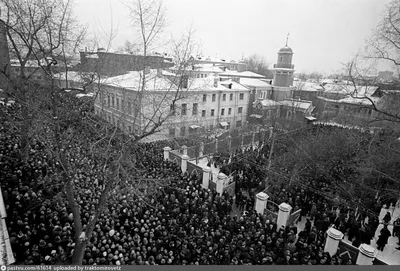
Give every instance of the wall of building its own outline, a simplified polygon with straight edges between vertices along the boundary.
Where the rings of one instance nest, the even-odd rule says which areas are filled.
[[[168,118],[157,135],[164,137],[171,137],[188,136],[192,130],[190,126],[195,125],[200,126],[197,131],[202,131],[213,130],[217,128],[222,128],[219,123],[224,122],[230,123],[230,128],[244,125],[247,118],[249,98],[249,91],[239,91],[234,89],[225,91],[196,91],[184,90],[180,92],[180,96],[175,105],[175,114]],[[134,114],[135,109],[140,110],[142,116],[148,117],[153,116],[157,117],[160,116],[164,117],[171,113],[171,103],[175,98],[176,91],[166,92],[150,92],[142,97],[142,106],[137,106],[128,112],[122,109],[122,102],[125,98],[125,106],[129,98],[133,103],[139,99],[132,92],[108,86],[101,91],[103,95],[99,95],[95,102],[95,110],[96,114],[102,115],[105,120],[119,127],[127,132],[142,131],[149,121],[144,118]],[[108,106],[108,96],[110,96],[110,106]],[[114,97],[114,106],[112,106],[112,97]],[[154,115],[154,113],[158,107],[159,111]],[[193,113],[196,106],[197,112]],[[222,109],[224,109],[224,113],[222,116]],[[216,99],[213,101],[213,94]],[[137,126],[132,126],[134,122]],[[212,116],[212,109],[214,112]]]
[[[295,99],[299,99],[300,98],[302,100],[312,101],[314,105],[317,99],[318,93],[317,91],[297,90],[294,90],[294,97]]]
[[[0,72],[0,88],[8,88],[8,81],[3,73],[8,74],[9,72],[10,58],[8,45],[7,40],[6,29],[4,24],[0,19],[0,70],[4,72]]]
[[[287,98],[291,98],[293,97],[293,93],[294,89],[293,88],[285,87],[278,87],[274,86],[272,92],[272,99],[275,101],[281,101],[286,99]]]
[[[121,54],[104,52],[100,51],[101,52],[80,52],[80,64],[75,68],[80,71],[95,71],[103,75],[111,76],[115,76],[123,74],[129,71],[135,71],[142,70],[147,67],[151,69],[164,68],[168,68],[173,66],[172,59],[170,58],[165,58],[162,56],[147,56],[128,54]]]

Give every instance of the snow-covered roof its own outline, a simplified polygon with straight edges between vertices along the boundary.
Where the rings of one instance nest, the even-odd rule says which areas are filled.
[[[108,79],[102,82],[104,85],[108,85],[123,88],[134,90],[137,90],[141,88],[141,83],[143,76],[144,71],[131,71],[125,74],[107,78]],[[157,69],[152,69],[146,76],[146,89],[156,91],[162,91],[169,90],[174,87],[171,81],[164,77],[157,75]]]
[[[245,71],[241,72],[232,70],[226,70],[226,71],[220,74],[220,76],[225,76],[240,77],[257,78],[265,78],[265,76],[249,71]]]
[[[372,101],[368,100],[371,99],[374,103],[378,101],[376,100],[379,100],[379,98],[373,97],[368,97],[369,99],[365,98],[360,97],[358,98],[353,97],[349,96],[348,97],[338,100],[339,103],[344,103],[357,105],[368,106],[373,104],[370,102]]]
[[[268,83],[262,80],[254,78],[240,78],[240,84],[251,87],[266,88],[271,88],[272,86]]]
[[[298,90],[309,91],[315,91],[324,90],[324,89],[320,84],[311,82],[295,81],[294,80],[294,85]]]
[[[293,107],[302,109],[306,110],[313,106],[311,100],[310,102],[302,100],[292,100],[287,99],[287,100],[280,101],[279,103],[285,106]]]
[[[373,86],[358,86],[343,84],[327,83],[329,84],[324,84],[323,87],[325,92],[332,92],[346,94],[353,94],[359,96],[357,97],[369,96],[373,94],[377,89],[379,87]]]
[[[69,71],[67,72],[63,72],[54,74],[54,78],[60,80],[67,80],[73,82],[82,83],[85,81],[84,78],[91,78],[93,75],[95,79],[97,76],[97,74],[95,73],[83,72]],[[105,81],[107,77],[103,77],[100,81]]]
[[[245,91],[250,90],[244,86],[233,81],[229,80],[222,81],[218,80],[217,87],[214,86],[214,79],[219,78],[211,75],[205,78],[193,78],[189,79],[189,89],[192,90],[225,90],[236,91],[234,90],[241,91]],[[233,84],[231,89],[228,88],[229,84]]]
[[[266,107],[279,105],[276,101],[268,99],[265,99],[260,102],[262,105],[263,106],[265,106]]]
[[[249,89],[241,84],[235,82],[235,81],[230,80],[226,80],[224,81],[220,81],[219,83],[224,86],[227,87],[228,87],[229,84],[232,84],[232,87],[230,87],[234,90],[242,90],[244,91],[249,90]]]
[[[222,73],[223,71],[220,67],[206,64],[202,65],[195,65],[195,71],[199,72],[216,73]]]
[[[209,62],[222,63],[239,64],[244,64],[241,61],[229,59],[214,57],[208,56],[206,57],[193,57],[193,59],[197,62]]]

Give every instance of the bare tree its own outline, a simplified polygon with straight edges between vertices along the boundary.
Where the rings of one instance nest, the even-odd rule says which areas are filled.
[[[396,66],[400,65],[400,0],[392,0],[387,6],[384,13],[383,17],[377,27],[371,38],[367,42],[367,57],[373,59],[383,60],[388,61],[392,63]]]
[[[357,55],[351,62],[345,65],[345,70],[349,84],[342,85],[343,89],[348,91],[350,97],[357,101],[360,109],[371,109],[374,113],[367,122],[367,125],[375,125],[382,124],[384,128],[387,125],[392,126],[400,121],[400,114],[398,110],[400,103],[400,98],[398,92],[386,92],[383,90],[378,89],[378,78],[376,75],[376,60],[371,60],[368,56],[367,58]]]
[[[260,56],[256,54],[254,54],[244,60],[248,70],[259,74],[263,75],[268,78],[272,78],[273,74],[272,70],[269,69],[269,65],[264,57]]]

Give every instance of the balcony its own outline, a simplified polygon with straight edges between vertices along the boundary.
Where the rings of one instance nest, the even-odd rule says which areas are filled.
[[[278,64],[274,64],[273,68],[279,68],[290,69],[294,69],[294,65],[282,63]]]

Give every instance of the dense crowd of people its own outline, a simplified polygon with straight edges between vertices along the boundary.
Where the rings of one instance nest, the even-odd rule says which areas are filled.
[[[363,216],[357,216],[343,204],[334,206],[324,198],[298,185],[287,187],[271,187],[268,193],[274,202],[288,202],[296,210],[301,209],[303,217],[308,217],[304,231],[299,232],[293,223],[285,228],[277,229],[276,221],[254,211],[254,191],[259,187],[261,179],[253,172],[257,172],[252,163],[237,163],[235,179],[237,184],[235,199],[226,192],[221,196],[214,191],[202,189],[200,176],[182,174],[179,166],[163,159],[162,149],[167,142],[140,143],[136,149],[137,165],[141,172],[141,178],[155,179],[161,184],[146,200],[129,185],[115,187],[109,198],[105,209],[100,216],[84,252],[83,265],[205,265],[211,264],[222,265],[270,264],[285,265],[333,265],[352,264],[349,259],[343,260],[340,255],[331,256],[323,250],[326,230],[332,225],[343,232],[347,231],[355,243],[368,243],[376,229],[377,223],[370,217],[367,225]],[[28,163],[22,163],[19,157],[19,127],[12,121],[18,118],[19,108],[15,105],[7,107],[0,105],[2,118],[0,150],[0,180],[7,213],[7,221],[10,239],[17,263],[33,265],[70,263],[75,244],[74,217],[62,192],[61,178],[56,170],[58,163],[50,159],[43,143],[31,139]],[[67,151],[67,158],[81,161],[74,177],[76,201],[80,207],[83,229],[87,228],[90,218],[94,213],[104,187],[104,181],[96,159],[89,159],[89,149],[74,141]],[[231,215],[234,208],[249,211],[245,216]],[[255,156],[252,149],[243,154],[249,158]],[[167,178],[168,186],[161,185]]]

